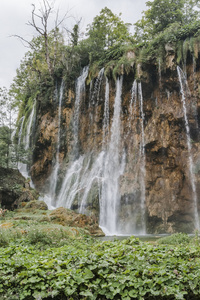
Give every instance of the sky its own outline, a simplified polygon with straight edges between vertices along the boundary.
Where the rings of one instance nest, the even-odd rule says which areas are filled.
[[[25,39],[30,41],[36,33],[32,27],[27,25],[28,21],[31,21],[32,4],[35,4],[37,10],[41,7],[41,0],[1,0],[0,19],[0,87],[4,87],[9,88],[16,73],[16,69],[20,66],[20,62],[28,50],[17,37],[13,35],[20,35]],[[107,7],[115,14],[122,13],[121,17],[124,22],[133,24],[141,19],[142,13],[146,8],[145,4],[146,0],[54,0],[54,10],[55,12],[59,11],[59,17],[62,18],[68,11],[68,17],[65,22],[67,27],[72,28],[75,23],[75,20],[82,18],[81,27],[82,32],[85,32],[86,25],[92,23],[94,17],[98,15],[102,8]],[[52,21],[56,17],[52,15]],[[52,0],[48,1],[52,4]]]

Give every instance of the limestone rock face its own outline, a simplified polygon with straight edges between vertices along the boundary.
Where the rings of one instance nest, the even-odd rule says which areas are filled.
[[[91,235],[98,236],[104,236],[104,234],[98,225],[97,220],[96,220],[91,217],[85,216],[87,215],[78,214],[68,209],[61,207],[52,211],[50,215],[50,220],[55,223],[61,224],[62,225],[66,225],[72,227],[77,227],[87,229]]]
[[[145,192],[145,216],[147,233],[170,233],[178,231],[191,232],[195,229],[194,214],[194,193],[191,183],[191,170],[189,170],[189,161],[192,157],[194,167],[193,171],[197,197],[197,209],[200,213],[200,128],[200,97],[199,93],[200,77],[200,66],[198,62],[195,73],[191,56],[188,60],[186,68],[188,89],[186,93],[186,106],[190,135],[191,150],[188,149],[187,134],[184,115],[182,98],[175,60],[175,54],[171,45],[166,45],[166,67],[164,71],[160,71],[155,64],[149,65],[138,65],[135,72],[142,84],[143,104],[143,114],[145,162],[145,176],[144,180]],[[119,180],[120,205],[121,209],[118,216],[122,225],[129,221],[129,227],[137,229],[141,221],[140,204],[141,193],[141,111],[139,101],[131,103],[131,91],[135,73],[123,76],[120,136],[121,140],[119,153],[121,157],[125,152],[126,160],[124,170]],[[114,80],[109,80],[109,130],[103,132],[105,113],[105,95],[106,83],[104,78],[94,97],[91,96],[91,85],[86,87],[86,92],[80,103],[78,139],[79,155],[88,155],[91,159],[91,165],[94,155],[99,153],[110,138],[114,109],[114,105],[116,89]],[[53,168],[58,130],[57,122],[59,110],[55,110],[38,116],[38,122],[31,174],[36,187],[43,191]],[[61,140],[59,156],[60,165],[58,186],[60,190],[62,181],[72,154],[74,139],[73,123],[75,96],[73,92],[66,91],[62,106],[61,125]],[[98,216],[99,211],[98,192],[85,204],[89,212],[96,211],[93,215]],[[72,208],[77,209],[80,199],[77,197]],[[129,53],[130,58],[134,58],[134,53]],[[85,187],[79,193],[84,192]]]
[[[33,200],[29,202],[24,206],[24,208],[29,210],[32,211],[39,209],[40,210],[48,210],[48,206],[47,205],[44,201],[38,200]]]
[[[21,203],[26,203],[32,200],[33,200],[37,199],[38,195],[38,194],[35,190],[31,189],[28,182],[27,181],[21,174],[18,170],[5,168],[0,167],[0,206],[5,209],[12,210],[20,207]]]

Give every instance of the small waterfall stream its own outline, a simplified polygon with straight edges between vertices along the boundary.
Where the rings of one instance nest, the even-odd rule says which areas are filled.
[[[89,67],[90,66],[88,66],[83,69],[82,73],[77,80],[76,85],[76,95],[74,111],[74,118],[73,125],[74,135],[74,139],[73,154],[75,158],[78,158],[79,154],[79,121],[80,107],[82,96],[84,95],[85,87],[85,81],[88,75]]]
[[[57,137],[56,152],[55,163],[53,169],[53,171],[50,177],[50,191],[49,193],[51,201],[51,205],[55,205],[56,190],[57,186],[58,178],[58,173],[60,165],[59,162],[60,143],[61,120],[62,106],[63,95],[64,89],[64,82],[63,79],[60,88],[59,94],[58,113],[58,130]],[[58,98],[58,93],[56,93],[56,94]]]
[[[29,117],[27,123],[26,129],[26,133],[23,139],[24,149],[25,150],[28,152],[30,148],[30,141],[31,133],[33,122],[35,115],[36,102],[35,100]],[[29,176],[28,172],[27,163],[20,162],[19,164],[18,162],[18,168],[20,172],[23,176],[27,178]],[[22,117],[23,118],[21,124],[19,134],[18,145],[22,144],[21,143],[21,140],[24,124],[25,119],[26,118]],[[28,153],[27,154],[28,156]]]
[[[74,143],[72,157],[72,161],[71,161],[64,177],[60,192],[59,192],[56,203],[56,206],[64,206],[70,209],[79,190],[79,181],[83,167],[84,161],[84,156],[79,156],[79,119],[81,100],[84,95],[85,87],[85,81],[88,75],[89,66],[88,66],[83,69],[81,74],[78,78],[76,84],[76,95],[74,113],[73,123]]]
[[[145,180],[146,173],[145,160],[146,160],[145,155],[145,149],[144,122],[143,102],[142,87],[141,83],[140,81],[138,88],[139,97],[140,109],[140,114],[141,132],[140,151],[140,157],[141,161],[140,166],[140,176],[141,196],[141,220],[142,234],[145,234],[146,225],[145,210],[145,205],[146,199],[145,195],[146,191]]]
[[[18,146],[20,146],[21,142],[22,133],[24,122],[25,116],[24,116],[20,119],[19,124],[20,122],[20,127],[18,137]]]
[[[117,226],[117,219],[119,211],[118,211],[120,199],[119,186],[119,180],[120,176],[123,172],[124,168],[124,157],[120,160],[120,143],[121,121],[120,117],[121,107],[121,101],[122,85],[123,79],[122,77],[119,79],[117,79],[116,86],[116,93],[114,107],[114,112],[111,129],[111,135],[107,154],[106,152],[104,163],[103,176],[101,196],[100,205],[100,225],[104,232],[111,235],[117,234],[118,229]]]
[[[103,143],[102,141],[103,151],[106,147],[106,145],[109,133],[109,82],[107,77],[106,78],[105,98],[104,111],[103,124]]]
[[[192,150],[190,133],[190,129],[187,115],[186,100],[186,92],[188,89],[187,81],[183,72],[180,67],[177,67],[178,76],[180,84],[180,89],[182,97],[183,110],[185,122],[186,134],[187,139],[188,155],[189,163],[188,161],[189,167],[190,180],[192,189],[193,197],[194,211],[195,226],[199,231],[199,217],[197,203],[197,194],[195,181],[194,172],[194,165],[192,155],[191,149]]]

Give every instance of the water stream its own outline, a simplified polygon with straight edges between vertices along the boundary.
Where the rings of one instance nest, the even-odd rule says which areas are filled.
[[[139,99],[140,107],[140,119],[141,129],[141,133],[140,138],[141,136],[140,147],[140,160],[141,158],[140,167],[140,176],[141,196],[141,224],[142,232],[140,233],[145,234],[146,232],[146,225],[145,210],[146,195],[145,197],[146,189],[145,181],[146,173],[146,168],[145,164],[146,159],[145,154],[145,145],[144,126],[144,118],[145,118],[143,110],[143,103],[142,86],[140,81],[138,88]]]
[[[61,130],[61,120],[62,108],[62,104],[64,88],[64,81],[62,81],[60,88],[59,95],[58,112],[58,131],[57,135],[56,152],[55,162],[54,164],[53,171],[50,177],[50,181],[49,196],[51,199],[51,205],[54,206],[55,204],[56,191],[58,179],[58,173],[60,165],[59,162],[60,143],[60,138],[61,138],[60,134]],[[57,94],[58,96],[58,93],[56,93]]]
[[[76,84],[76,95],[74,111],[73,132],[74,130],[74,141],[73,152],[74,158],[78,158],[79,154],[79,122],[80,108],[82,97],[84,96],[85,88],[85,81],[88,75],[89,68],[88,66],[83,69],[82,73],[78,78]]]
[[[30,142],[31,137],[31,133],[33,122],[35,115],[36,102],[35,100],[30,114],[28,119],[26,128],[26,132],[24,136],[23,141],[24,149],[27,153],[26,152],[27,157],[29,156]],[[18,168],[21,174],[26,178],[30,177],[29,176],[28,168],[27,163],[21,162],[18,163]],[[21,145],[21,140],[24,124],[25,118],[22,117],[23,119],[21,123],[19,134],[18,145]],[[33,186],[32,182],[31,185]]]
[[[121,128],[121,119],[120,115],[121,111],[121,101],[122,85],[123,79],[122,77],[119,79],[117,79],[116,86],[116,93],[114,107],[114,112],[111,129],[111,134],[110,141],[108,146],[108,150],[105,156],[104,163],[103,175],[102,188],[101,193],[99,222],[101,227],[106,234],[112,235],[117,234],[118,230],[117,226],[117,222],[119,210],[120,197],[119,186],[119,179],[124,169],[124,159],[126,158],[120,156]]]
[[[190,129],[187,114],[186,102],[186,98],[188,87],[186,78],[183,72],[180,67],[177,67],[178,76],[180,84],[180,89],[182,97],[182,101],[184,117],[185,122],[186,134],[187,141],[188,155],[188,161],[190,180],[192,189],[194,210],[194,213],[195,226],[199,231],[199,217],[197,203],[197,194],[195,181],[194,170],[194,166],[192,154],[192,148],[191,144]]]

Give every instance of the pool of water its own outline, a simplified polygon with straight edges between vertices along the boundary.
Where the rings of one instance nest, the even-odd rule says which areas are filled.
[[[169,234],[162,234],[158,235],[160,234],[155,235],[151,234],[146,234],[148,235],[132,235],[136,238],[140,238],[138,239],[142,241],[147,241],[151,242],[152,240],[152,242],[157,240],[162,237],[169,236]],[[128,238],[131,236],[126,236],[120,235],[122,236],[107,236],[99,237],[97,238],[102,241],[106,241],[123,240]]]

